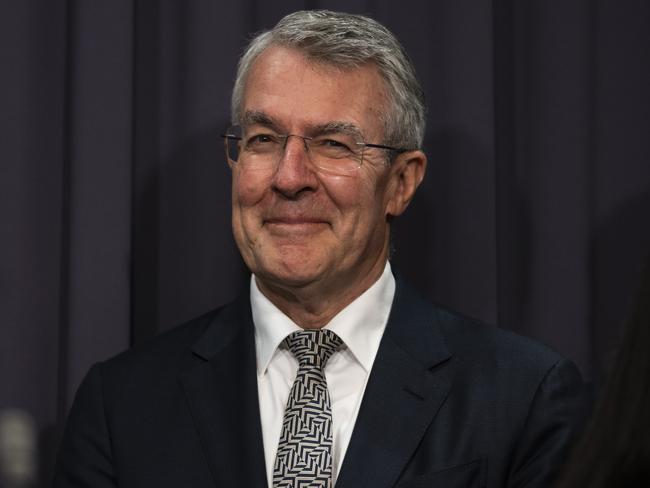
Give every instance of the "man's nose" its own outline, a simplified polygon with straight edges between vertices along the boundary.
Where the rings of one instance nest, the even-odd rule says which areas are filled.
[[[313,165],[310,160],[309,150],[305,140],[299,136],[291,135],[287,137],[283,153],[282,153],[275,172],[273,180],[273,187],[280,193],[289,198],[295,198],[306,191],[315,190],[318,185],[318,180],[315,173]]]

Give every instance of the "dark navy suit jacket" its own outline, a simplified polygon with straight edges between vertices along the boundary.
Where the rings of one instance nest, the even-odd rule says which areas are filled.
[[[497,487],[549,487],[566,457],[567,450],[583,412],[581,379],[575,365],[540,344],[430,305],[399,281],[396,295],[337,483],[336,488]],[[152,343],[93,366],[79,389],[66,426],[54,482],[55,488],[226,487],[261,488],[267,486],[257,390],[253,324],[248,297],[243,298],[159,336]]]

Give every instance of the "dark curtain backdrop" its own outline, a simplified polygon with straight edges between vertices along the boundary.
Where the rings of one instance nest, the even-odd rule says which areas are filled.
[[[48,474],[60,427],[80,380],[89,366],[232,298],[248,280],[230,234],[229,176],[218,133],[227,124],[230,92],[238,56],[251,33],[270,26],[287,13],[302,8],[327,8],[369,14],[393,29],[411,55],[425,88],[430,112],[425,146],[430,162],[427,177],[410,210],[396,224],[394,265],[432,300],[547,343],[576,361],[586,377],[598,381],[614,348],[650,244],[650,3],[645,0],[579,0],[265,1],[44,0],[1,1],[0,6],[0,208],[0,407],[17,406],[34,415],[40,432],[42,471]]]

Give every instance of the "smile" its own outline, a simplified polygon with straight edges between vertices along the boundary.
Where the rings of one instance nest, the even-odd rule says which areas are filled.
[[[282,235],[292,235],[309,234],[322,231],[324,227],[329,225],[328,222],[320,219],[306,218],[285,217],[281,218],[274,218],[265,220],[264,225],[270,232]]]

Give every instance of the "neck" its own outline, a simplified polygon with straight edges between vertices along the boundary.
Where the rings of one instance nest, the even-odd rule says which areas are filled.
[[[355,280],[348,280],[345,285],[334,283],[328,286],[318,282],[299,287],[287,287],[280,284],[268,282],[256,277],[256,283],[261,292],[277,307],[295,323],[303,329],[319,329],[329,323],[331,319],[373,285],[381,276],[385,268],[386,258],[379,259],[369,270],[353,273]]]

